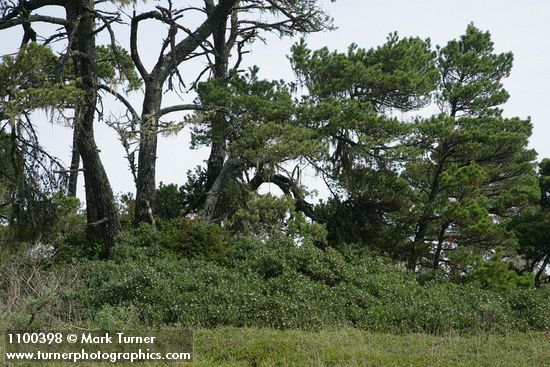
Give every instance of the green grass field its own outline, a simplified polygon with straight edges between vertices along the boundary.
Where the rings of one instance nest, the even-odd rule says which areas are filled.
[[[285,366],[455,366],[489,366],[532,367],[550,366],[550,335],[541,333],[498,335],[460,336],[437,336],[416,334],[406,335],[396,335],[372,333],[353,329],[314,332],[286,331],[267,329],[220,328],[212,330],[195,330],[195,359],[194,363],[174,364],[148,364],[148,366]],[[69,366],[74,364],[52,364],[47,366]],[[36,362],[16,365],[37,366]],[[108,366],[116,364],[100,364]],[[96,362],[93,366],[101,365]]]
[[[550,366],[550,337],[542,333],[464,337],[455,336],[403,335],[376,334],[350,329],[335,331],[312,332],[240,329],[196,330],[195,341],[195,366],[515,366]]]

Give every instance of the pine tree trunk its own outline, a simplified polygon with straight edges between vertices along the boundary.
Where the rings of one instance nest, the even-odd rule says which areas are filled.
[[[204,202],[205,218],[211,218],[214,214],[216,210],[216,206],[219,201],[220,188],[226,183],[217,179],[226,177],[221,177],[225,159],[226,158],[228,126],[223,114],[219,113],[214,115],[211,124],[211,149],[207,164],[207,174],[206,187],[207,195]],[[213,77],[218,80],[223,80],[228,78],[229,50],[226,41],[226,18],[217,25],[213,34],[214,47],[216,51],[215,54],[213,70]],[[220,187],[213,188],[214,184]],[[215,196],[216,200],[212,200]]]
[[[145,222],[155,225],[155,220],[153,214],[155,199],[156,184],[155,180],[156,174],[158,114],[161,105],[162,95],[162,86],[157,84],[146,85],[146,92],[143,105],[142,118],[142,123],[140,137],[140,145],[138,159],[137,194],[136,195],[136,214],[135,219],[136,223]]]
[[[94,9],[94,0],[74,0],[67,2],[66,8],[68,21],[73,25],[77,27],[74,33],[75,37],[71,46],[74,53],[75,73],[77,77],[81,78],[81,87],[85,91],[84,102],[77,108],[77,147],[82,160],[86,190],[86,201],[88,230],[89,234],[100,239],[103,243],[103,256],[107,256],[114,243],[116,237],[120,231],[120,224],[112,190],[106,173],[101,161],[98,148],[95,142],[93,129],[97,99],[97,77],[95,49],[95,16],[89,11]]]
[[[75,108],[75,114],[73,132],[73,137],[71,157],[71,161],[69,177],[68,190],[68,195],[76,197],[77,192],[78,176],[80,162],[80,155],[78,149],[78,128],[80,124],[77,119],[78,113],[78,105]]]
[[[235,171],[242,165],[239,158],[229,157],[223,166],[213,185],[208,192],[205,200],[203,218],[204,221],[219,223],[224,219],[217,215],[218,209],[218,205],[224,184],[233,176]]]

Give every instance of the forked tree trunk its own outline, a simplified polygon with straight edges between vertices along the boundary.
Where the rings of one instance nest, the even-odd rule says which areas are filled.
[[[203,42],[209,37],[218,25],[226,21],[234,6],[239,0],[220,0],[208,15],[207,19],[193,33],[177,44],[168,52],[161,55],[151,72],[146,71],[139,58],[137,46],[137,25],[140,20],[152,18],[146,13],[143,18],[133,19],[131,27],[131,54],[145,83],[145,96],[142,110],[140,140],[138,163],[138,174],[136,198],[136,208],[135,219],[136,223],[143,222],[154,223],[154,215],[153,211],[155,199],[156,184],[155,173],[156,164],[158,123],[159,113],[162,103],[162,88],[165,82],[170,76],[172,70],[180,65]]]

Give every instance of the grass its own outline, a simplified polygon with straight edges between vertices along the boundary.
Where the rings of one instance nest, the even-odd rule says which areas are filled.
[[[377,334],[351,329],[332,331],[311,332],[225,328],[213,330],[198,330],[195,334],[195,362],[192,366],[512,366],[550,366],[550,337],[542,333],[460,337],[462,336],[401,335]]]
[[[294,330],[219,328],[195,330],[195,362],[180,364],[188,367],[239,366],[391,366],[486,366],[535,367],[550,366],[550,335],[543,333],[513,334],[508,335],[448,336],[437,336],[420,334],[396,335],[366,332],[354,329],[326,330],[315,332],[305,332]],[[147,366],[177,366],[178,364],[151,364]],[[47,366],[69,366],[74,364],[52,364]],[[35,366],[37,364],[29,363],[23,365]],[[126,366],[129,364],[115,364],[119,366]]]

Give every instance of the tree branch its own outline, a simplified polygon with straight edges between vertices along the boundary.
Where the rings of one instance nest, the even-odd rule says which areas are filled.
[[[165,80],[170,74],[170,70],[173,65],[178,65],[185,60],[188,55],[192,52],[211,35],[214,26],[219,23],[220,19],[225,17],[230,13],[232,8],[239,0],[220,0],[219,4],[215,7],[206,20],[190,35],[180,42],[158,63],[154,67],[153,73],[159,75],[161,80]]]
[[[139,121],[139,115],[127,99],[114,89],[109,86],[101,84],[99,84],[97,89],[101,89],[106,91],[115,97],[123,103],[130,113],[131,114],[134,121]]]
[[[210,110],[210,109],[200,105],[192,104],[183,104],[179,105],[176,105],[164,108],[162,108],[159,112],[159,117],[160,117],[169,113],[180,111],[203,111]]]
[[[145,80],[149,78],[149,74],[145,68],[141,60],[138,50],[137,44],[137,40],[138,26],[140,21],[147,19],[154,18],[149,14],[157,12],[151,12],[140,14],[136,16],[135,11],[131,21],[130,36],[130,49],[131,57],[138,71],[143,79]]]
[[[22,10],[29,12],[47,6],[63,6],[66,4],[66,0],[30,0],[28,1],[20,1],[18,6],[12,7],[10,11],[6,14],[2,16],[2,19],[5,20],[13,19],[20,15]]]
[[[56,24],[64,26],[68,26],[70,24],[64,19],[50,16],[38,15],[29,15],[28,17],[22,18],[4,19],[0,20],[0,30],[9,28],[26,23],[40,22],[44,22],[52,24]]]
[[[319,221],[313,210],[313,205],[306,201],[302,190],[296,182],[290,178],[280,174],[275,174],[266,178],[260,171],[250,182],[250,186],[252,190],[257,190],[261,184],[270,182],[276,185],[288,196],[292,196],[296,202],[296,210],[303,212],[308,217],[316,221]]]

